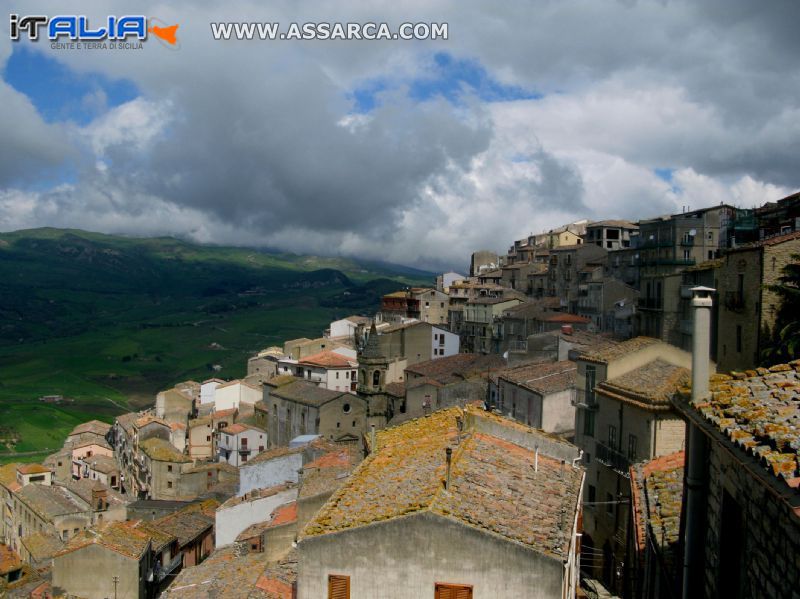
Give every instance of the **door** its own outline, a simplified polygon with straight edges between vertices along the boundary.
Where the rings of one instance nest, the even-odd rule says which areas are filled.
[[[472,590],[472,586],[454,584],[436,583],[435,588],[435,599],[472,599],[473,595]]]

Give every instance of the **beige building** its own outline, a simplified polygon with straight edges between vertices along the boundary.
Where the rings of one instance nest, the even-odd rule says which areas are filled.
[[[638,224],[624,220],[605,220],[601,221],[597,221],[587,224],[584,238],[586,244],[594,244],[609,251],[624,249],[631,247],[631,238],[638,235],[639,228]]]
[[[503,298],[479,297],[467,301],[464,308],[462,342],[463,351],[475,353],[498,353],[501,343],[502,330],[499,319],[504,311],[523,302],[521,298]]]
[[[336,340],[323,337],[314,339],[302,338],[286,341],[283,347],[283,355],[296,360],[302,359],[308,356],[316,354],[325,350],[330,350],[342,347],[349,347],[348,345]]]
[[[771,342],[776,319],[782,299],[768,287],[779,283],[783,267],[793,261],[792,256],[800,253],[800,232],[794,232],[735,248],[726,251],[716,272],[718,284],[717,295],[719,299],[716,353],[720,372],[753,369],[762,362],[761,352]]]
[[[578,449],[548,438],[534,430],[474,408],[463,411],[455,407],[377,433],[371,454],[303,529],[298,544],[297,598],[302,599],[319,597],[409,599],[422,597],[486,599],[500,597],[559,598],[576,596],[578,578],[578,525],[584,472],[581,466],[572,466]]]
[[[187,429],[188,451],[188,456],[194,460],[206,460],[210,459],[216,455],[215,435],[216,429],[211,415],[198,418],[189,421]]]
[[[576,358],[577,370],[575,444],[583,450],[587,473],[587,482],[585,491],[584,534],[582,542],[597,558],[587,562],[588,569],[614,592],[621,592],[626,576],[628,527],[632,518],[626,498],[630,487],[628,477],[631,464],[675,452],[684,447],[684,423],[670,404],[671,395],[689,380],[690,354],[652,338],[638,337],[583,354]]]

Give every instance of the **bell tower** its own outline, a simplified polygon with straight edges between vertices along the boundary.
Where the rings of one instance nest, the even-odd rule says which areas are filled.
[[[358,377],[357,394],[366,399],[368,404],[367,425],[375,424],[376,428],[383,428],[394,414],[394,406],[385,393],[388,371],[388,360],[382,353],[375,324],[373,323],[370,329],[368,338],[362,349],[358,353]]]

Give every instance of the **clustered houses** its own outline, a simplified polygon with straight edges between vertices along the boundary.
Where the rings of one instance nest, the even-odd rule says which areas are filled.
[[[601,586],[624,597],[780,596],[800,584],[795,556],[800,547],[796,424],[800,402],[800,363],[756,368],[773,335],[781,299],[770,289],[800,249],[800,193],[757,209],[743,210],[724,205],[633,222],[617,220],[579,221],[516,241],[505,256],[483,250],[472,254],[468,276],[444,272],[432,287],[412,287],[384,295],[374,316],[354,315],[332,321],[321,337],[295,339],[262,350],[248,360],[245,379],[186,381],[158,393],[152,408],[118,416],[112,426],[95,420],[75,427],[60,450],[39,464],[0,466],[0,591],[55,593],[84,597],[231,596],[295,599],[299,597],[576,597],[580,583],[602,595]]]

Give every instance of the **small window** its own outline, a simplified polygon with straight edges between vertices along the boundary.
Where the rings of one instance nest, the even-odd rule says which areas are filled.
[[[473,595],[472,586],[453,584],[435,583],[435,599],[472,599]]]
[[[608,440],[609,446],[613,449],[617,449],[617,430],[615,425],[609,425],[608,430]]]
[[[356,426],[356,420],[353,420],[352,423],[352,427],[355,428]]]
[[[329,575],[328,580],[328,599],[350,599],[350,577],[341,575]]]
[[[596,487],[592,484],[588,485],[588,496],[587,501],[591,504],[596,503]]]
[[[610,493],[606,493],[606,512],[609,516],[614,514],[614,496]]]
[[[211,440],[211,436],[207,436],[206,438],[207,442],[210,442]]]
[[[637,457],[637,445],[638,441],[636,436],[630,433],[628,441],[628,458],[632,461],[636,461]]]
[[[173,471],[173,467],[172,465],[168,465],[167,468],[167,472],[171,472]]]
[[[167,481],[167,488],[171,489],[173,486],[173,485],[172,481]]]
[[[349,403],[345,403],[342,408],[344,413],[346,414],[350,413],[351,409],[351,405]]]

